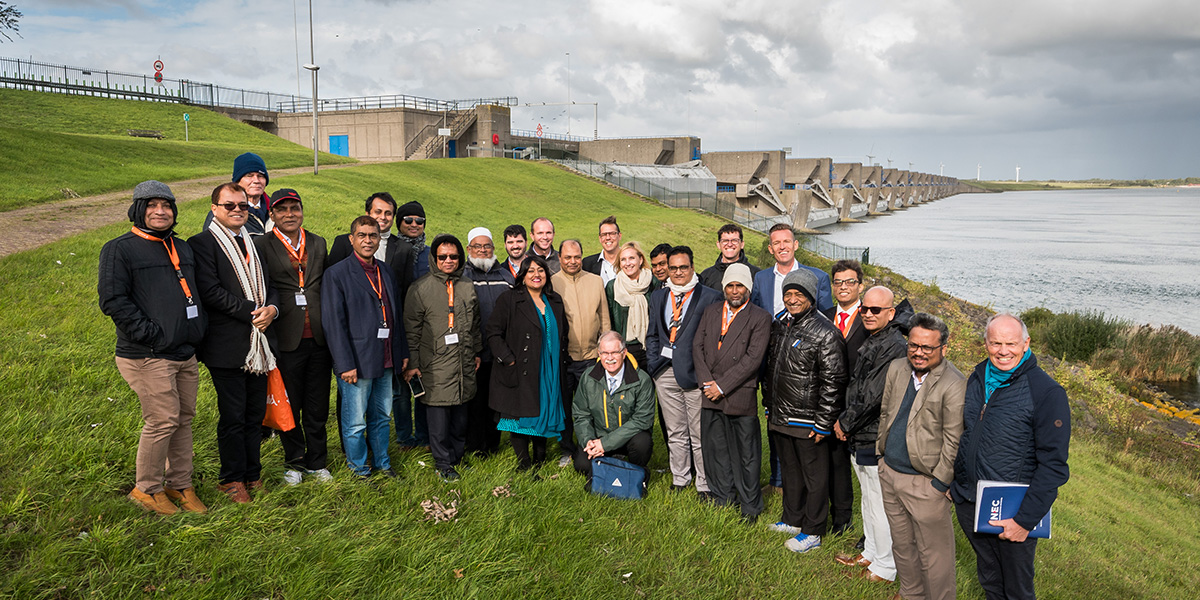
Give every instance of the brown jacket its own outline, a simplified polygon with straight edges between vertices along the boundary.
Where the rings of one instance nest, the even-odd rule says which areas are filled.
[[[725,302],[717,302],[707,306],[701,316],[692,347],[697,382],[702,386],[705,382],[715,381],[725,396],[714,402],[703,396],[702,407],[719,410],[728,415],[745,416],[757,414],[757,376],[770,341],[771,315],[758,306],[748,302],[730,324],[724,339],[720,341]]]
[[[601,334],[611,329],[609,313],[603,280],[598,276],[587,271],[582,270],[573,276],[561,271],[552,275],[551,279],[554,291],[561,296],[566,310],[570,333],[567,348],[567,353],[572,361],[594,360],[598,359],[598,339]]]
[[[948,360],[944,359],[939,365],[930,371],[917,394],[910,410],[906,436],[909,458],[914,469],[945,484],[954,482],[953,466],[963,428],[963,409],[967,378]],[[892,361],[888,369],[882,401],[876,452],[883,456],[888,434],[912,379],[913,371],[905,356]]]

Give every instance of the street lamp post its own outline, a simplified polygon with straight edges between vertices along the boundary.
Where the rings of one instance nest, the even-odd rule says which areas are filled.
[[[318,100],[318,76],[319,66],[311,63],[303,65],[303,68],[310,71],[312,75],[313,95],[312,103],[313,121],[313,129],[312,136],[314,155],[314,175],[318,175],[319,165],[319,153],[318,118],[317,114]]]

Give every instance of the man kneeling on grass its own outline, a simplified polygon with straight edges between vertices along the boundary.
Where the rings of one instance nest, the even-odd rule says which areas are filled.
[[[572,418],[579,443],[574,456],[574,467],[587,477],[590,485],[592,459],[615,454],[625,454],[628,461],[643,467],[648,464],[652,450],[651,428],[655,412],[654,385],[647,372],[635,366],[626,353],[625,343],[620,334],[609,330],[600,336],[598,344],[599,362],[582,374],[573,398]]]
[[[177,213],[176,201],[168,186],[158,181],[146,181],[136,186],[128,215],[133,224],[132,230],[105,244],[100,255],[98,291],[100,308],[113,320],[117,330],[116,363],[119,371],[140,399],[143,422],[136,458],[136,484],[128,497],[146,509],[168,516],[178,511],[172,500],[180,501],[184,510],[203,514],[207,509],[195,493],[191,480],[193,472],[192,420],[195,414],[199,379],[196,349],[204,334],[206,319],[196,292],[195,262],[189,245],[174,235]]]

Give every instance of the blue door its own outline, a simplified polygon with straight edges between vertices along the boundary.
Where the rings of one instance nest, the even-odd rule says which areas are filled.
[[[348,142],[348,135],[329,135],[329,151],[331,154],[349,157]]]
[[[456,140],[448,140],[448,158],[456,158]]]

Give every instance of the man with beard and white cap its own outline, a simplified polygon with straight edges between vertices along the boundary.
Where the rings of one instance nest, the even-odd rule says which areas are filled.
[[[490,317],[497,298],[513,286],[505,275],[506,268],[495,259],[493,238],[489,228],[475,227],[467,234],[468,256],[463,276],[473,282],[480,309],[481,327],[479,334],[482,338],[484,328]],[[487,454],[495,453],[499,449],[500,433],[496,428],[495,411],[490,409],[488,398],[493,357],[489,345],[483,344],[480,366],[476,376],[476,395],[468,403],[468,417],[466,451]]]
[[[592,458],[624,454],[629,462],[644,467],[648,464],[652,451],[652,437],[650,431],[655,415],[655,389],[650,377],[645,371],[634,367],[626,351],[625,343],[620,334],[609,330],[599,337],[599,360],[581,378],[573,398],[571,415],[579,442],[574,457],[574,468],[588,477],[590,484]]]
[[[105,244],[100,253],[98,288],[100,309],[113,320],[117,332],[116,363],[119,371],[139,398],[143,423],[136,456],[136,485],[127,497],[149,510],[166,515],[178,512],[171,500],[179,500],[186,511],[204,513],[207,509],[194,492],[192,420],[195,414],[199,380],[196,349],[205,334],[206,316],[200,305],[193,253],[188,244],[174,235],[177,213],[176,199],[167,185],[153,180],[137,185],[128,214],[134,225],[131,230]]]
[[[697,380],[703,393],[701,416],[701,433],[704,470],[709,487],[718,505],[739,504],[743,519],[753,522],[764,509],[759,480],[762,454],[760,425],[757,413],[757,384],[759,368],[767,350],[772,319],[769,313],[748,301],[752,288],[752,273],[746,265],[734,262],[725,269],[722,281],[725,302],[710,304],[702,314],[693,343],[693,358]]]

